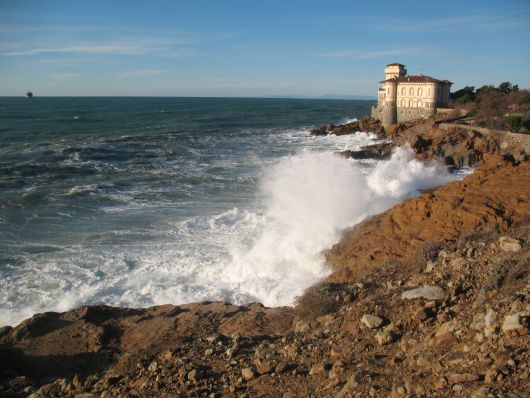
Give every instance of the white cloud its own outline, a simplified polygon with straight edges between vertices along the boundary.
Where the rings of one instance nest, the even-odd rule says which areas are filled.
[[[151,69],[147,70],[134,70],[125,72],[119,75],[118,78],[123,79],[136,78],[147,77],[163,75],[169,72],[167,70],[155,69]]]
[[[15,50],[0,52],[0,55],[7,56],[26,56],[49,53],[67,53],[91,55],[100,55],[104,54],[109,55],[129,55],[144,54],[153,51],[149,48],[141,45],[107,44],[96,45],[92,44],[83,44],[81,45],[77,45],[58,47],[38,48]]]
[[[395,56],[417,54],[424,54],[426,53],[423,49],[412,47],[407,48],[398,48],[374,51],[348,50],[343,50],[332,52],[320,54],[315,55],[318,57],[327,58],[349,58],[361,60],[382,58],[390,56]]]
[[[62,80],[74,78],[84,76],[82,75],[77,73],[65,72],[63,73],[58,73],[52,74],[52,77],[58,80]]]

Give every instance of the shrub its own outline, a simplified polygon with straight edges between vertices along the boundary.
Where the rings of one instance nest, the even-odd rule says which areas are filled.
[[[433,261],[437,259],[438,255],[442,248],[442,242],[438,241],[429,241],[425,242],[421,250],[420,254],[420,258],[424,261]]]
[[[521,116],[511,115],[504,118],[504,121],[506,124],[510,129],[512,131],[516,132],[520,130],[522,126],[522,120]]]
[[[338,307],[339,303],[335,300],[334,289],[334,285],[324,282],[312,286],[305,290],[304,294],[296,298],[296,308],[299,312],[301,317],[306,320],[312,320],[335,311]]]

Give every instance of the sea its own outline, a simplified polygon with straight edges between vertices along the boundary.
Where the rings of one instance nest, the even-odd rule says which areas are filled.
[[[373,101],[290,99],[222,98],[0,97],[0,325],[14,325],[40,311],[65,311],[85,304],[142,307],[171,303],[176,304],[208,300],[223,300],[234,303],[260,302],[267,306],[293,305],[306,288],[330,274],[322,252],[338,241],[343,230],[431,187],[459,178],[436,163],[424,163],[414,160],[411,148],[399,148],[388,161],[357,161],[337,156],[336,152],[356,149],[382,141],[369,131],[343,136],[310,136],[310,130],[325,123],[344,123],[369,113]]]

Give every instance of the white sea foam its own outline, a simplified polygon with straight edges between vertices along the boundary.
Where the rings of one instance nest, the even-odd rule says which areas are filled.
[[[269,306],[289,305],[310,285],[325,277],[330,272],[321,252],[338,240],[343,229],[385,209],[420,191],[458,178],[432,163],[423,163],[413,159],[413,151],[406,147],[397,150],[389,160],[370,165],[345,159],[328,152],[307,151],[283,158],[266,168],[255,203],[246,208],[232,208],[216,214],[194,216],[162,226],[160,231],[140,231],[145,235],[157,233],[165,239],[156,243],[142,242],[114,247],[104,234],[92,245],[65,248],[62,253],[45,253],[32,257],[27,265],[8,279],[0,281],[0,299],[3,308],[13,309],[0,313],[0,324],[14,324],[36,312],[47,310],[63,311],[85,303],[103,303],[112,305],[143,306],[167,303],[176,304],[208,299],[223,299],[238,303],[259,301]],[[138,233],[134,231],[116,231],[116,236]],[[366,134],[364,140],[372,138]]]

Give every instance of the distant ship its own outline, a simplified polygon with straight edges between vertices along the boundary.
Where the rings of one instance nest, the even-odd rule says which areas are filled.
[[[26,94],[26,95],[28,98],[32,98],[33,97],[33,93],[30,91],[29,90]]]

